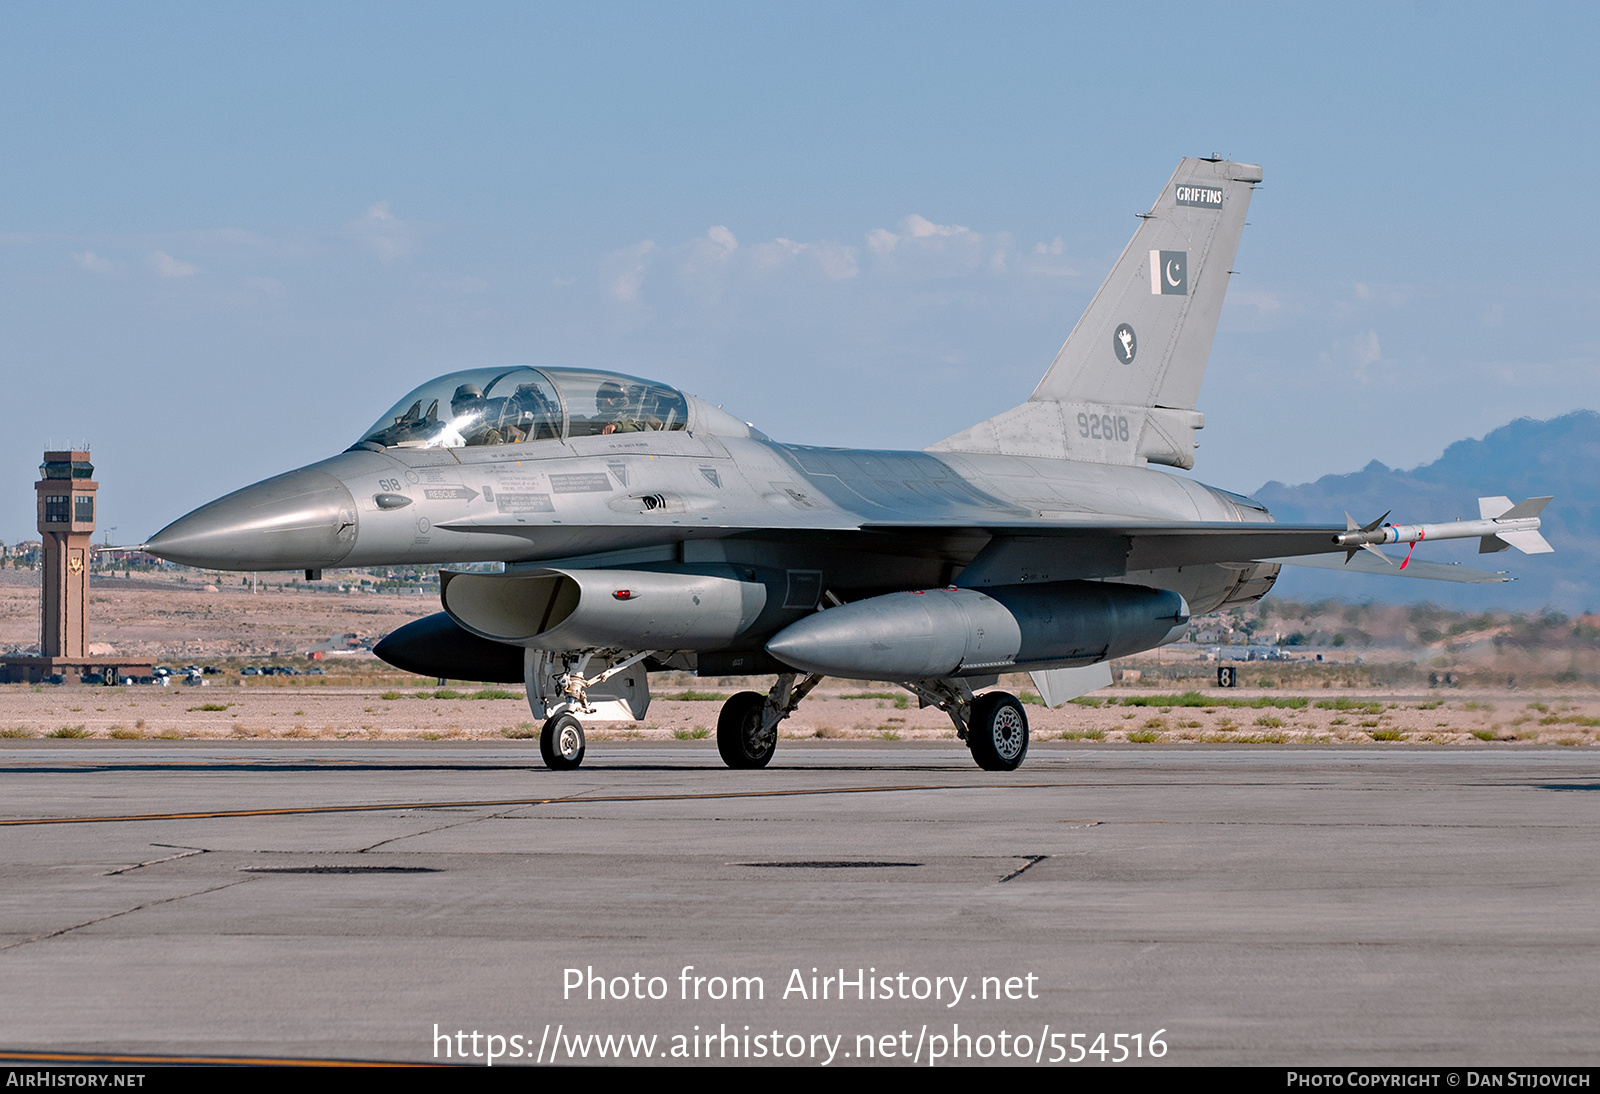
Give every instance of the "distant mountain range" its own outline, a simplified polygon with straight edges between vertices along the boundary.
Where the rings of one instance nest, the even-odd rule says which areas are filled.
[[[1550,420],[1519,419],[1478,439],[1461,440],[1449,446],[1438,461],[1409,470],[1392,469],[1375,460],[1356,473],[1326,476],[1311,483],[1290,486],[1272,480],[1253,494],[1283,523],[1341,520],[1345,510],[1362,523],[1392,509],[1391,522],[1416,523],[1477,517],[1479,496],[1505,495],[1515,502],[1531,496],[1554,495],[1554,501],[1544,510],[1542,532],[1556,552],[1532,557],[1515,550],[1479,556],[1476,540],[1420,544],[1417,557],[1493,571],[1507,570],[1517,579],[1509,584],[1473,585],[1286,567],[1271,596],[1298,599],[1333,597],[1353,602],[1426,601],[1468,610],[1535,610],[1548,606],[1570,614],[1600,609],[1600,412],[1578,411]],[[1386,550],[1404,554],[1402,544]]]

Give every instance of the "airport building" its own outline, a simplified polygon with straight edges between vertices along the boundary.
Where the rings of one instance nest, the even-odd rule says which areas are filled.
[[[129,663],[115,657],[90,656],[90,607],[89,588],[92,557],[91,537],[95,527],[98,483],[94,479],[89,450],[45,451],[36,490],[41,559],[39,650],[37,656],[9,656],[0,661],[0,678],[7,682],[36,683],[44,681],[64,683],[97,682],[115,683],[122,677],[149,677],[154,666],[148,663]]]

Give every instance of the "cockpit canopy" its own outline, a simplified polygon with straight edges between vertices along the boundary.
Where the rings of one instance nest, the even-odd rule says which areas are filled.
[[[684,430],[688,426],[689,404],[684,394],[672,387],[634,377],[605,371],[523,367],[462,370],[425,383],[399,401],[364,434],[357,447],[443,448],[510,444],[602,434]]]

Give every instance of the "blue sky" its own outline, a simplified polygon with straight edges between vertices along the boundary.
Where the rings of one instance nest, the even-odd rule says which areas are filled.
[[[0,9],[0,365],[11,421],[0,449],[0,540],[33,536],[32,482],[43,446],[89,439],[101,471],[101,524],[133,542],[215,495],[342,450],[406,389],[442,371],[512,362],[597,366],[652,376],[720,402],[781,440],[869,447],[921,447],[1025,399],[1181,155],[1222,154],[1264,165],[1200,404],[1207,417],[1196,477],[1237,491],[1356,469],[1372,459],[1409,467],[1511,419],[1600,406],[1594,119],[1600,20],[1595,5],[1355,4],[938,5],[8,4]]]

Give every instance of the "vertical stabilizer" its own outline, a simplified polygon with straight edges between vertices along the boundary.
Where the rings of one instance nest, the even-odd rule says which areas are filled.
[[[1194,435],[1204,418],[1194,410],[1253,187],[1262,179],[1260,167],[1227,161],[1183,159],[1028,402],[931,447],[935,450],[995,452],[1134,464],[1153,462],[1184,467],[1193,466]]]

